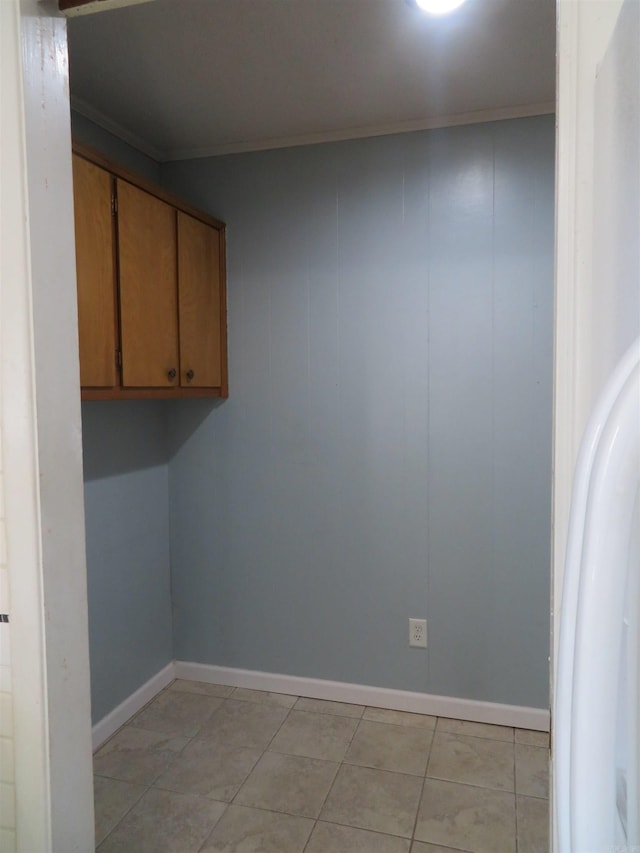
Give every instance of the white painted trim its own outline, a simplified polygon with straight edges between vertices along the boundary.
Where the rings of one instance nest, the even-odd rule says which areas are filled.
[[[556,235],[553,475],[552,566],[552,657],[550,698],[554,703],[563,579],[575,463],[583,431],[595,397],[591,364],[595,325],[593,316],[594,178],[596,171],[594,144],[595,88],[599,65],[605,55],[622,7],[622,0],[608,0],[600,3],[560,0],[557,7],[557,92],[558,114],[556,146]],[[555,765],[552,769],[552,850],[561,849],[556,827]],[[554,723],[553,758],[557,751],[558,731]]]
[[[11,617],[11,661],[15,795],[8,785],[0,791],[0,802],[6,815],[15,809],[15,831],[23,850],[52,850],[49,744],[41,526],[33,346],[32,289],[29,203],[27,191],[27,136],[25,126],[21,28],[19,0],[0,0],[0,221],[0,389],[1,395],[0,426],[5,505],[5,545],[10,584],[10,602],[6,605]]]
[[[479,701],[363,685],[224,667],[176,660],[174,677],[210,683],[261,690],[327,700],[344,702],[451,718],[544,731],[549,731],[550,714],[548,710]]]
[[[26,169],[30,245],[33,372],[31,379],[36,405],[35,420],[39,474],[37,485],[40,506],[41,592],[40,617],[43,626],[48,726],[48,762],[51,826],[51,850],[80,853],[94,848],[88,617],[82,459],[75,252],[66,21],[57,14],[57,5],[36,0],[20,0]],[[16,733],[20,718],[29,718],[38,694],[19,698],[16,688]],[[16,808],[27,826],[33,820],[27,799],[18,791]],[[18,850],[44,850],[26,842],[18,828]],[[14,495],[8,491],[7,500],[12,503]],[[24,630],[36,628],[25,622]]]
[[[296,136],[270,139],[259,141],[237,142],[200,148],[170,150],[164,153],[162,162],[210,157],[241,153],[344,141],[464,125],[481,123],[550,114],[555,112],[555,102],[545,102],[540,104],[475,111],[459,114],[427,118],[415,121],[401,122],[368,127],[360,127]]]
[[[362,127],[297,136],[269,139],[260,141],[238,142],[221,145],[189,149],[176,149],[163,153],[162,162],[191,159],[317,144],[328,143],[449,127],[550,114],[555,112],[555,102],[545,102],[540,104],[475,111],[459,114],[427,118],[415,121],[403,122],[367,127]]]
[[[111,737],[114,733],[175,679],[175,663],[172,661],[98,722],[92,728],[93,750],[96,750]]]
[[[595,86],[598,66],[603,59],[622,6],[622,0],[610,0],[600,3],[583,3],[572,0],[561,0],[558,6],[557,90],[558,112],[556,147],[556,234],[555,311],[553,497],[553,590],[553,662],[557,664],[558,625],[574,469],[583,432],[599,389],[595,386],[589,359],[593,343],[594,317],[592,272],[594,244],[594,140]]]
[[[363,685],[233,668],[183,661],[172,661],[92,727],[94,752],[140,710],[176,678],[326,700],[343,702],[478,722],[544,731],[549,731],[549,710],[508,705]]]
[[[429,118],[407,122],[398,122],[389,124],[254,141],[238,142],[194,148],[160,150],[147,141],[134,134],[86,102],[72,95],[71,104],[73,110],[158,162],[167,162],[218,156],[333,142],[442,128],[551,114],[555,113],[555,102],[546,102],[520,106],[475,111]]]
[[[94,0],[81,6],[74,7],[61,11],[61,14],[66,17],[76,17],[84,15],[132,6],[151,1],[152,0]]]
[[[162,152],[145,140],[128,130],[123,126],[111,119],[100,111],[76,96],[70,95],[70,101],[71,109],[105,130],[159,163],[165,159]]]

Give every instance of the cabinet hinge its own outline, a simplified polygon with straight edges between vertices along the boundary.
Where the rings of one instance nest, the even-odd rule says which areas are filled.
[[[111,199],[111,204],[112,214],[114,217],[117,213],[118,208],[117,201],[117,196],[113,192]]]
[[[122,353],[120,349],[119,349],[117,350],[116,351],[116,364],[118,369],[122,369]]]

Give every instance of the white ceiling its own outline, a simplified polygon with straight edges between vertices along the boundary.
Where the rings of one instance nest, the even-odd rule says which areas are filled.
[[[72,105],[81,112],[161,160],[400,131],[463,121],[550,112],[555,98],[555,0],[470,0],[450,16],[438,18],[425,15],[409,0],[156,0],[150,3],[69,19],[69,44]]]

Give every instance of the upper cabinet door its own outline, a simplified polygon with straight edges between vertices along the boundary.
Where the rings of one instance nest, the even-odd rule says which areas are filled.
[[[116,274],[114,220],[112,213],[113,179],[109,172],[74,154],[73,159],[73,180],[75,215],[75,230],[81,386],[97,388],[113,388],[118,381],[116,364],[117,340],[116,311]]]
[[[91,149],[74,142],[74,174],[81,383],[83,400],[166,398],[227,397],[225,224],[117,165]]]
[[[204,223],[178,210],[178,288],[179,298],[181,383],[182,387],[226,387],[226,366],[223,362],[224,338],[224,290],[222,284],[223,232]]]
[[[122,356],[122,383],[124,387],[167,387],[179,385],[179,377],[176,228],[176,211],[172,206],[123,180],[117,178],[121,340]]]

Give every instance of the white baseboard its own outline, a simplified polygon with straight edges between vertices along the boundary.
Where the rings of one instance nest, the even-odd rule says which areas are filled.
[[[175,662],[172,661],[92,727],[93,750],[95,751],[137,712],[175,679]]]
[[[548,710],[450,697],[349,683],[231,668],[176,660],[168,664],[93,727],[93,750],[97,749],[148,702],[176,678],[280,693],[446,717],[450,718],[543,731],[549,731],[550,715]]]
[[[550,720],[549,710],[479,701],[363,685],[231,668],[176,660],[174,677],[217,684],[255,689],[300,696],[351,703],[471,721],[523,728],[549,732]]]

